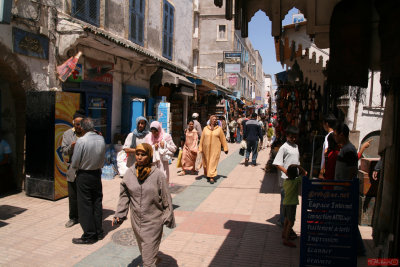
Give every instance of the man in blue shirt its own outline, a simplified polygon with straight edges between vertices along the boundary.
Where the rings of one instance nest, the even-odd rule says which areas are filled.
[[[261,143],[261,147],[263,139],[262,132],[260,125],[257,120],[257,114],[253,113],[250,120],[248,120],[244,123],[243,128],[244,140],[246,140],[247,146],[246,154],[245,159],[245,166],[248,166],[249,156],[250,158],[250,153],[252,153],[252,166],[256,166],[256,161],[258,154],[258,146],[259,140]]]

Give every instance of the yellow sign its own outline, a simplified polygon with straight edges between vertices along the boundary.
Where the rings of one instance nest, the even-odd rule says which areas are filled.
[[[55,156],[54,165],[54,175],[55,189],[54,200],[59,199],[68,195],[68,189],[66,177],[67,167],[67,158],[64,159],[61,150],[62,139],[64,132],[72,127],[72,122],[74,113],[79,109],[80,99],[80,94],[76,93],[58,92],[56,94],[55,117],[55,149],[54,158]]]

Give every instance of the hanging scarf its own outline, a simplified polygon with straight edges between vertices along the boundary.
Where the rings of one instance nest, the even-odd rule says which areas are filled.
[[[164,130],[162,127],[161,123],[157,121],[153,121],[150,126],[150,130],[152,128],[156,128],[158,131],[158,137],[156,137],[152,134],[151,134],[146,138],[147,140],[145,141],[151,145],[154,145],[161,142],[162,140],[167,141],[168,141],[172,140],[171,136],[167,133],[166,134]]]
[[[136,128],[132,133],[133,133],[132,140],[130,148],[136,148],[136,138],[144,138],[149,132],[149,124],[146,118],[142,116],[139,116],[136,120]],[[146,125],[144,130],[140,132],[137,129],[138,129],[138,125],[140,121],[145,121]]]
[[[136,171],[136,175],[139,180],[140,181],[144,181],[150,174],[151,170],[151,166],[153,155],[153,151],[152,147],[148,144],[146,143],[142,143],[144,144],[140,144],[136,147],[136,151],[140,151],[138,150],[144,151],[147,156],[147,159],[145,163],[144,161],[144,164],[140,166],[136,161],[135,165]]]

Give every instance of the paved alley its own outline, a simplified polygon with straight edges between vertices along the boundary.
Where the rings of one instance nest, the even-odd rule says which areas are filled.
[[[229,144],[229,155],[222,153],[218,170],[219,178],[215,184],[209,184],[200,172],[198,176],[192,175],[178,176],[175,161],[171,165],[172,194],[177,226],[174,230],[165,229],[160,249],[161,266],[299,266],[299,239],[296,240],[297,248],[293,249],[282,245],[281,236],[281,228],[275,224],[278,218],[280,197],[276,173],[265,174],[264,168],[268,158],[269,150],[262,150],[259,154],[257,167],[243,165],[244,158],[238,154],[239,144]],[[74,245],[70,240],[83,234],[79,224],[69,228],[63,227],[68,218],[68,198],[52,201],[29,197],[22,193],[0,198],[0,266],[137,266],[140,262],[140,254],[133,241],[130,222],[126,221],[119,227],[112,227],[111,222],[118,199],[120,178],[116,178],[110,181],[103,181],[103,198],[104,220],[103,225],[106,235],[104,239],[92,245]],[[369,257],[373,256],[371,231],[371,227],[360,227],[368,252]],[[300,234],[300,207],[298,207],[294,230]],[[367,257],[358,258],[358,266],[367,266]]]

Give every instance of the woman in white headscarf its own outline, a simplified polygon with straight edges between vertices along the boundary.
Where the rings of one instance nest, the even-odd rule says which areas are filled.
[[[150,130],[149,124],[146,118],[142,116],[139,116],[136,120],[136,128],[133,132],[129,133],[125,141],[123,148],[127,155],[127,160],[126,165],[128,168],[132,166],[135,162],[135,152],[136,146],[140,144],[145,142],[145,137],[150,133],[149,128]]]
[[[153,121],[150,126],[150,133],[145,137],[145,142],[151,145],[153,149],[153,164],[157,166],[164,174],[167,180],[167,184],[169,184],[169,161],[174,154],[177,148],[173,141],[171,136],[162,129],[161,123],[157,121]]]

